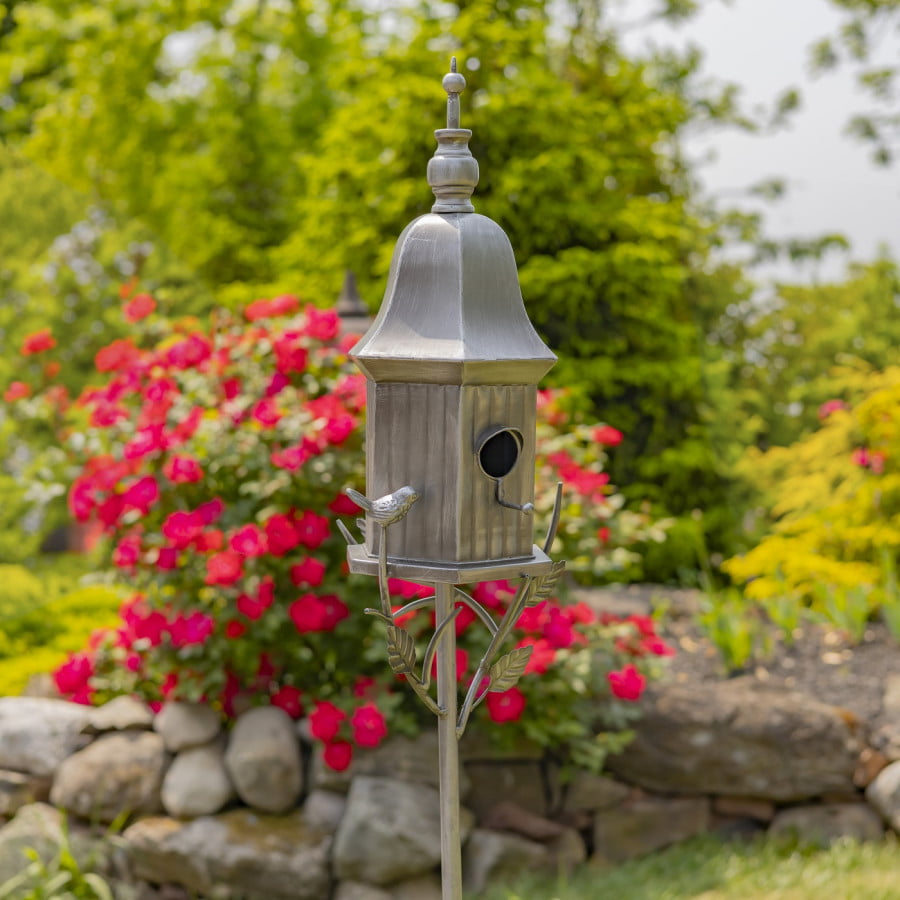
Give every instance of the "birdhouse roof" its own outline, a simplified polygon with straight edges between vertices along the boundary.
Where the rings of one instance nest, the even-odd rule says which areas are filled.
[[[402,232],[394,252],[381,310],[369,330],[350,352],[361,369],[375,382],[404,382],[450,384],[536,384],[557,359],[536,333],[525,311],[513,251],[505,232],[494,221],[475,213],[470,199],[479,178],[479,168],[467,145],[472,132],[459,127],[459,95],[466,83],[453,60],[442,84],[447,93],[447,128],[435,131],[438,147],[427,168],[427,177],[436,199],[430,214],[417,218]]]
[[[433,213],[416,218],[401,234],[395,249],[381,310],[367,333],[350,352],[362,370],[375,381],[457,384],[536,384],[557,360],[535,331],[524,308],[512,247],[504,231],[491,219],[471,212]]]

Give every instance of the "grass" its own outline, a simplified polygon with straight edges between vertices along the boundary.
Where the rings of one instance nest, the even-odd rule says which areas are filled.
[[[121,590],[105,585],[80,585],[80,578],[93,568],[93,561],[84,557],[66,555],[45,559],[27,568],[20,565],[0,565],[0,696],[20,694],[31,677],[52,671],[70,652],[82,649],[91,633],[97,628],[114,624],[122,595]]]
[[[570,879],[532,877],[502,888],[492,888],[478,895],[479,900],[824,900],[900,900],[900,845],[893,835],[878,843],[838,842],[828,850],[762,838],[751,841],[726,843],[706,836],[614,868],[584,867]]]

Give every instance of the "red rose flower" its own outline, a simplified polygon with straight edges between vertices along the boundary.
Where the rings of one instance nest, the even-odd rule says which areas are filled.
[[[239,554],[232,551],[222,551],[209,557],[207,561],[207,574],[205,580],[206,585],[216,585],[227,586],[233,584],[243,576],[243,565],[242,558]]]
[[[639,699],[646,685],[646,678],[637,669],[634,665],[629,663],[620,670],[607,673],[607,679],[614,697],[628,701],[635,701]]]
[[[156,302],[151,295],[144,293],[136,295],[128,302],[123,307],[123,314],[126,321],[134,323],[145,318],[153,312],[156,308]]]
[[[525,674],[535,674],[540,675],[545,673],[555,661],[557,651],[549,642],[542,638],[536,638],[531,636],[525,638],[518,643],[517,647],[532,646],[532,651],[525,669]]]
[[[503,692],[490,692],[485,701],[490,718],[496,723],[503,723],[517,721],[522,715],[526,706],[526,699],[523,693],[515,686]]]
[[[138,431],[133,439],[124,445],[123,454],[125,458],[131,460],[138,459],[146,455],[165,449],[167,442],[162,424],[154,424]]]
[[[282,415],[273,399],[263,399],[256,404],[253,409],[251,414],[254,420],[264,427],[267,428],[273,427],[282,417]]]
[[[177,648],[205,643],[214,630],[214,622],[213,618],[199,611],[186,615],[180,614],[171,621],[169,628],[170,638],[173,646]]]
[[[323,760],[328,767],[335,771],[341,772],[346,770],[349,766],[352,760],[353,752],[353,747],[349,742],[343,741],[338,741],[326,745],[323,751]]]
[[[321,452],[319,446],[309,438],[304,438],[300,444],[280,450],[273,451],[270,457],[271,465],[290,471],[296,471],[302,467],[304,463]]]
[[[312,557],[305,557],[302,562],[292,566],[290,570],[290,576],[294,585],[301,586],[318,587],[322,583],[327,568],[326,564]]]
[[[385,720],[383,715],[374,703],[369,702],[357,708],[353,713],[350,719],[350,723],[353,733],[353,740],[358,746],[370,748],[377,747],[383,740],[388,732]]]
[[[177,566],[178,562],[178,549],[174,547],[163,547],[158,550],[156,561],[156,567],[161,570],[168,571],[174,570]]]
[[[325,630],[324,626],[326,611],[318,597],[313,594],[307,594],[300,597],[290,604],[288,608],[288,614],[300,634]]]
[[[22,345],[21,352],[22,355],[34,355],[49,350],[56,346],[56,341],[53,337],[49,329],[43,329],[25,337]]]
[[[245,625],[238,620],[230,620],[226,625],[224,631],[226,637],[231,640],[239,638],[245,634],[247,629]]]
[[[196,483],[203,479],[203,471],[198,461],[192,457],[184,455],[173,455],[164,464],[163,471],[167,478],[174,483]]]
[[[297,524],[292,517],[282,514],[274,514],[264,524],[265,534],[269,551],[272,555],[282,556],[294,549],[301,541],[301,535]]]
[[[62,694],[73,694],[84,688],[94,673],[94,664],[90,657],[85,653],[69,654],[66,661],[53,672],[53,679],[58,691]]]
[[[197,367],[212,356],[212,346],[208,339],[198,333],[193,333],[185,339],[169,347],[165,354],[164,360],[170,367],[180,370]]]
[[[201,516],[196,512],[177,511],[170,514],[163,523],[161,529],[162,533],[175,549],[184,549],[201,536],[203,529],[203,521]]]
[[[288,332],[276,339],[273,345],[276,358],[276,370],[283,375],[288,375],[295,372],[302,372],[306,369],[308,358],[308,351],[300,344],[300,335],[296,332]]]
[[[145,515],[149,512],[150,508],[159,500],[159,487],[155,477],[150,475],[139,479],[128,487],[122,495],[123,507],[135,509]]]
[[[270,315],[275,316],[285,316],[297,311],[299,307],[299,299],[294,295],[288,294],[285,294],[274,297],[269,303]]]
[[[346,713],[328,701],[320,701],[315,704],[315,708],[309,717],[310,733],[316,739],[326,743],[333,741],[337,734],[343,721],[347,718]]]
[[[320,341],[330,341],[339,334],[340,320],[335,310],[320,310],[308,305],[305,310],[306,322],[305,332],[308,336]]]
[[[140,350],[136,347],[131,339],[120,339],[101,349],[95,356],[95,367],[99,372],[122,371],[132,365],[140,356]]]
[[[266,534],[256,525],[252,523],[244,526],[230,536],[229,545],[234,552],[246,557],[256,557],[264,555],[267,551],[267,543]]]
[[[220,529],[211,529],[200,534],[194,541],[194,546],[198,552],[213,552],[223,549],[225,541],[224,534]]]
[[[328,538],[330,531],[329,521],[327,517],[317,515],[310,511],[305,511],[300,518],[295,521],[299,542],[310,549],[316,549]]]
[[[87,522],[96,504],[96,498],[94,485],[88,478],[78,478],[73,483],[68,494],[68,503],[69,511],[78,522]]]
[[[204,503],[197,507],[196,512],[201,518],[205,525],[209,525],[216,521],[221,516],[225,509],[224,503],[219,497]]]
[[[606,446],[616,446],[620,444],[623,438],[623,433],[609,425],[603,425],[593,430],[593,437],[595,441]]]
[[[261,319],[266,318],[272,315],[271,308],[271,301],[267,299],[259,299],[247,305],[244,310],[244,314],[248,321],[257,321]]]
[[[299,718],[303,712],[303,708],[301,700],[302,695],[300,690],[295,687],[288,685],[284,685],[271,695],[270,701],[272,705],[280,708],[293,718]]]
[[[328,505],[328,509],[337,515],[356,516],[362,512],[361,508],[348,496],[342,492],[337,495]]]
[[[570,647],[575,639],[575,633],[571,623],[563,613],[558,608],[550,608],[548,620],[542,631],[543,637],[554,647],[560,649]]]
[[[136,565],[140,557],[141,543],[139,536],[130,536],[121,540],[117,545],[113,553],[112,558],[113,563],[118,567],[128,569],[132,569]]]
[[[10,403],[29,396],[31,392],[31,388],[26,383],[19,381],[13,381],[4,393],[3,398],[5,402]]]

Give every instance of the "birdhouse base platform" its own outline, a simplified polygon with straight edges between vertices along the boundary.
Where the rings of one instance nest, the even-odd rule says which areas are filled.
[[[388,556],[387,567],[388,577],[417,582],[449,584],[468,584],[497,580],[516,579],[526,576],[538,576],[550,572],[554,562],[535,544],[531,557],[493,561],[480,561],[472,563],[446,563],[403,561],[393,560]],[[356,544],[348,547],[347,556],[350,573],[377,576],[379,568],[378,556],[369,555],[364,544]]]

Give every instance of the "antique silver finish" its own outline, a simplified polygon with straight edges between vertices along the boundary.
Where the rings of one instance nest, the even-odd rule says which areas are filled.
[[[558,485],[554,514],[542,548],[533,544],[536,385],[557,359],[534,331],[524,307],[512,248],[500,226],[475,212],[470,199],[480,173],[468,147],[471,131],[459,127],[459,95],[466,84],[454,61],[442,84],[448,95],[447,128],[435,131],[438,146],[426,173],[436,199],[431,213],[415,220],[402,232],[394,252],[383,303],[376,319],[350,353],[367,377],[366,496],[349,489],[348,494],[366,513],[357,523],[365,539],[360,543],[342,523],[350,571],[378,577],[380,608],[365,610],[384,623],[388,662],[395,675],[402,676],[438,721],[443,900],[461,900],[461,876],[458,743],[473,712],[489,693],[512,689],[527,667],[532,647],[501,651],[523,609],[549,596],[565,565],[547,556],[558,525],[562,494]],[[457,694],[455,618],[466,605],[492,636],[459,707]],[[506,613],[498,620],[459,586],[495,579],[520,582]],[[436,629],[421,655],[411,634],[396,624],[399,616],[428,607],[434,608]],[[434,593],[393,611],[388,585],[391,576],[434,585]],[[436,691],[432,694],[432,662],[436,662]]]

